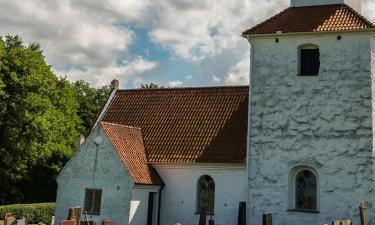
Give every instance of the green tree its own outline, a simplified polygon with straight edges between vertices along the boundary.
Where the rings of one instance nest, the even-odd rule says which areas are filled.
[[[56,77],[46,63],[39,45],[35,43],[26,47],[18,36],[7,36],[4,41],[0,39],[0,148],[0,203],[7,203],[49,201],[54,199],[56,187],[55,178],[58,172],[74,151],[74,143],[82,128],[80,119],[77,113],[79,105],[75,91],[71,88],[71,84],[65,79]]]
[[[142,84],[140,85],[140,89],[153,89],[164,88],[164,86],[160,86],[157,84],[150,82],[152,83],[146,84]]]
[[[72,84],[73,88],[76,93],[79,105],[78,115],[81,119],[83,124],[83,128],[82,132],[88,132],[91,127],[94,123],[101,109],[104,105],[107,97],[111,90],[110,86],[104,86],[97,88],[92,87],[86,82],[82,80],[78,80]]]

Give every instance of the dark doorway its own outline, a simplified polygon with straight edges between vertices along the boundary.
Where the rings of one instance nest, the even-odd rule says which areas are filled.
[[[153,220],[154,204],[154,200],[155,192],[149,192],[148,205],[148,210],[147,221],[147,225],[151,225],[153,224]]]

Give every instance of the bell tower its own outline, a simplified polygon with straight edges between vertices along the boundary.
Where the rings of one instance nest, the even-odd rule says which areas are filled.
[[[321,5],[342,4],[346,4],[355,10],[359,13],[361,13],[361,0],[291,0],[291,6],[296,7],[306,6]]]

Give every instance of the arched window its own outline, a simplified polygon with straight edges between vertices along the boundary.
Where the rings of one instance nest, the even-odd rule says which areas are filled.
[[[296,209],[305,210],[316,210],[317,208],[317,179],[313,172],[309,170],[300,170],[302,171],[298,172],[295,178],[295,186],[296,190],[295,191]]]
[[[299,60],[298,67],[299,75],[302,76],[314,76],[319,74],[320,64],[320,57],[319,46],[311,44],[307,44],[299,46],[298,51],[298,56]]]
[[[306,211],[318,212],[319,206],[319,181],[317,172],[311,167],[302,165],[293,168],[290,172],[289,179],[289,210]]]
[[[202,212],[202,208],[204,208],[204,211],[208,214],[213,214],[214,212],[214,207],[215,189],[215,185],[214,181],[211,176],[205,175],[199,178],[197,185],[197,211],[198,213]]]

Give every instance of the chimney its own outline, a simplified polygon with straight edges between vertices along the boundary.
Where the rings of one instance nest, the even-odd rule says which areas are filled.
[[[83,134],[80,134],[80,135],[75,144],[76,151],[78,151],[79,150],[81,145],[82,145],[85,140],[85,138]]]
[[[349,6],[355,10],[359,13],[361,13],[361,6],[362,0],[291,0],[291,6],[294,7],[309,6],[318,5],[322,5],[341,4],[345,4]]]
[[[114,90],[118,90],[119,88],[119,81],[117,79],[113,79],[111,83],[111,89]]]

